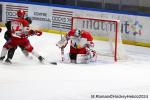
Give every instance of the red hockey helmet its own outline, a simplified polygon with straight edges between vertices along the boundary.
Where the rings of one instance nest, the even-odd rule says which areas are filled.
[[[17,12],[17,16],[20,17],[22,17],[22,19],[25,15],[25,11],[23,10],[18,10]]]

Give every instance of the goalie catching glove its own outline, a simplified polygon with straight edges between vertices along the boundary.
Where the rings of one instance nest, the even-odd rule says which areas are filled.
[[[77,59],[76,63],[80,64],[82,63],[86,64],[84,63],[95,62],[97,59],[97,54],[95,50],[93,50],[94,46],[94,43],[92,41],[88,41],[88,43],[86,45],[86,54],[77,54]]]
[[[94,48],[94,43],[92,41],[88,41],[86,45],[86,47],[90,49],[93,48]]]

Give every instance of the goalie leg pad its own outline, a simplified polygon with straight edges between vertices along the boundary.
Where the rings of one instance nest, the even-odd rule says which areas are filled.
[[[91,55],[83,54],[78,54],[77,56],[76,63],[79,64],[86,64],[90,62],[90,58],[89,60],[90,56]]]
[[[97,60],[97,56],[96,51],[92,50],[87,54],[78,54],[77,57],[76,63],[81,64],[86,64],[90,62],[95,62]]]
[[[97,54],[95,50],[90,50],[90,54],[89,52],[90,58],[91,60],[89,61],[94,62],[97,60]]]

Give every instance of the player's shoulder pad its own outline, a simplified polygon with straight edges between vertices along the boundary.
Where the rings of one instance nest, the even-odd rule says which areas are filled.
[[[75,30],[76,29],[72,29],[68,32],[68,36],[74,36]]]
[[[93,40],[93,36],[91,35],[92,34],[86,31],[82,30],[81,32],[82,32],[81,36],[84,38],[87,38],[88,41],[92,41]]]
[[[22,20],[23,26],[28,26],[29,24],[27,20],[24,19]]]
[[[16,21],[21,22],[24,27],[28,26],[28,21],[22,18],[17,18],[13,21]]]

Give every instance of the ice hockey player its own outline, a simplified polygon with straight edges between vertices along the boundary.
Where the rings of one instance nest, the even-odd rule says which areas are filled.
[[[88,32],[84,30],[74,29],[70,30],[56,45],[60,48],[65,48],[68,43],[69,39],[70,41],[70,50],[69,55],[71,63],[89,63],[91,61],[96,61],[96,52],[97,51],[93,50],[94,45],[93,41],[93,37],[92,37],[91,33]]]
[[[36,52],[35,51],[30,43],[28,39],[28,36],[35,35],[39,36],[43,33],[39,31],[36,31],[30,30],[29,23],[28,21],[24,19],[25,13],[25,11],[23,10],[18,10],[17,13],[18,18],[15,19],[10,22],[11,24],[11,38],[5,43],[1,52],[0,61],[4,61],[3,60],[5,57],[9,49],[14,48],[18,47],[16,46],[20,46],[22,47],[29,52],[38,58],[39,61],[41,62],[45,59]],[[7,62],[11,63],[10,59],[8,59],[9,61]]]
[[[10,41],[9,40],[11,37],[11,21],[7,21],[5,24],[5,25],[7,29],[4,35],[4,38],[6,41]],[[17,48],[16,46],[15,48],[11,48],[8,50],[7,59],[6,58],[5,62],[9,63],[9,62],[13,57],[14,53]],[[18,46],[22,49],[21,50],[26,57],[30,56],[29,55],[29,54],[22,46]],[[25,20],[27,20],[30,25],[32,22],[31,18],[30,17],[26,17]]]

